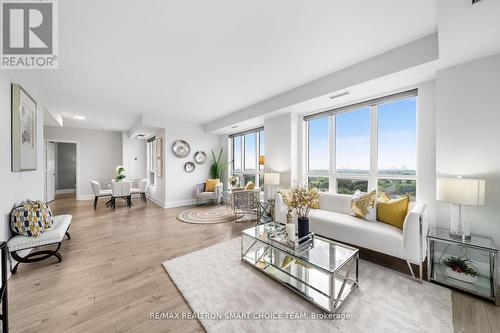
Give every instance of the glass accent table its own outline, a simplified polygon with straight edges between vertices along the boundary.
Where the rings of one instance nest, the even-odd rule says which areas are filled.
[[[263,200],[259,200],[258,204],[257,217],[257,223],[265,223],[272,222],[274,218],[274,210],[275,202],[273,201]]]
[[[269,237],[270,233],[284,226],[274,222],[269,222],[242,231],[241,244],[241,260],[280,282],[323,310],[332,313],[336,312],[346,299],[354,288],[358,286],[358,268],[359,250],[352,247],[316,236],[312,243],[294,250],[287,246],[277,242]]]
[[[496,257],[498,253],[498,248],[492,239],[488,237],[476,236],[472,235],[470,240],[462,240],[451,237],[447,229],[437,228],[429,231],[427,238],[428,280],[432,281],[471,293],[493,301],[499,306],[500,304],[500,298],[498,294],[498,283],[496,279],[495,268]],[[449,277],[445,271],[446,267],[442,261],[450,256],[469,258],[476,268],[479,274],[477,281],[472,283],[462,281]]]

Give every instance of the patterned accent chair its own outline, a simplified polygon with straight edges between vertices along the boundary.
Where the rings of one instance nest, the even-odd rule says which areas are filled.
[[[233,189],[230,202],[233,213],[236,215],[239,213],[252,213],[257,214],[258,210],[258,205],[260,197],[260,192],[261,192],[260,188],[256,188],[251,190],[237,189]]]
[[[214,200],[217,205],[220,201],[223,195],[223,183],[220,183],[216,185],[215,184],[214,191],[212,192],[205,191],[205,183],[201,183],[196,185],[196,202],[198,206],[202,201],[207,201]]]

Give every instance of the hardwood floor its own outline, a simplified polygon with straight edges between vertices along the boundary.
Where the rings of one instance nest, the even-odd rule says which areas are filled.
[[[93,210],[91,201],[76,202],[72,195],[63,195],[50,205],[55,214],[67,213],[74,215],[70,231],[72,239],[64,241],[60,251],[64,259],[60,264],[53,259],[33,264],[21,264],[17,273],[9,281],[10,328],[12,332],[204,332],[202,327],[197,320],[150,320],[151,312],[190,312],[189,307],[160,264],[166,260],[186,254],[238,236],[242,229],[252,226],[254,222],[207,225],[184,224],[176,220],[177,214],[186,208],[163,209],[149,202],[147,207],[143,206],[138,199],[134,201],[135,205],[130,209],[120,202],[115,211],[103,207],[105,200],[100,201],[97,210]],[[457,292],[452,292],[455,332],[500,332],[500,309],[477,298]]]

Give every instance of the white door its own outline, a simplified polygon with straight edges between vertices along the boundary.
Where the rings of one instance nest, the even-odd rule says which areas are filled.
[[[47,142],[46,153],[46,201],[49,202],[55,199],[55,142]]]

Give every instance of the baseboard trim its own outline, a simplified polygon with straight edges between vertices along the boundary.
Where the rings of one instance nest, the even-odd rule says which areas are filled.
[[[157,199],[152,197],[148,195],[147,194],[147,199],[151,201],[159,206],[163,208],[167,208],[164,203],[162,203],[158,200]]]
[[[56,190],[55,192],[56,196],[58,194],[73,193],[76,193],[76,189],[58,189],[60,190]]]
[[[167,202],[166,207],[167,208],[172,208],[186,206],[197,204],[195,199],[185,199],[187,200],[183,200]]]

